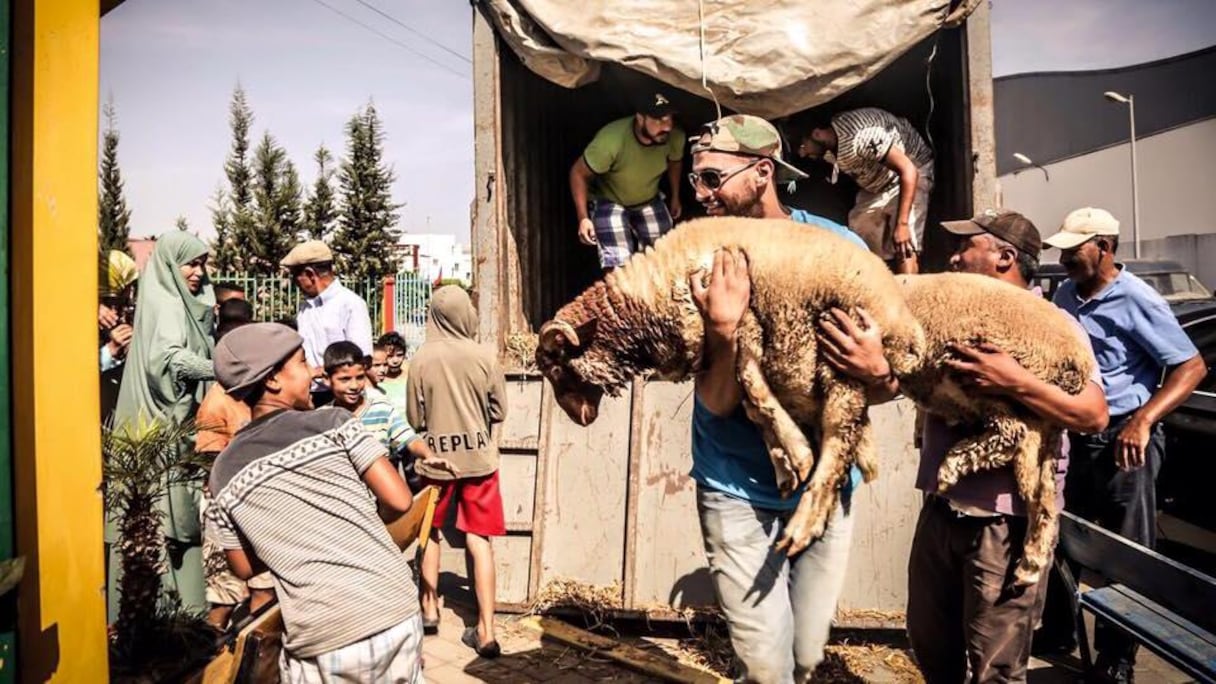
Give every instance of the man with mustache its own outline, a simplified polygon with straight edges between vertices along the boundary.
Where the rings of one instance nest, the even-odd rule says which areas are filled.
[[[606,271],[622,264],[634,253],[652,244],[671,228],[682,212],[679,196],[679,184],[683,161],[685,134],[674,122],[674,106],[662,92],[653,92],[637,102],[635,114],[609,123],[600,130],[571,168],[569,181],[578,219],[578,235],[583,244],[597,246],[601,267]],[[666,175],[671,196],[665,205],[658,183]]]
[[[1055,293],[1053,302],[1079,320],[1091,339],[1103,379],[1110,416],[1108,428],[1093,435],[1069,435],[1073,446],[1071,466],[1067,478],[1067,509],[1150,549],[1156,546],[1156,503],[1155,481],[1164,456],[1165,440],[1160,421],[1189,396],[1206,374],[1205,363],[1162,297],[1150,286],[1118,263],[1119,222],[1106,210],[1087,207],[1069,213],[1058,232],[1043,242],[1061,250],[1060,261],[1070,276]],[[1096,665],[1111,682],[1132,682],[1136,642],[1099,621],[1095,629]],[[1070,651],[1075,644],[1071,619],[1061,604],[1052,597],[1037,650]]]

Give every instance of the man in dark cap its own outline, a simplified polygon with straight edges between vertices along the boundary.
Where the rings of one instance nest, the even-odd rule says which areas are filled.
[[[669,230],[682,213],[679,196],[679,186],[684,154],[685,134],[674,122],[674,106],[663,92],[648,91],[635,102],[636,114],[609,123],[599,131],[570,169],[570,187],[577,214],[579,238],[585,245],[597,245],[601,267],[607,270],[623,264],[633,252],[641,250]],[[658,184],[665,175],[668,180],[669,197],[666,205]]]

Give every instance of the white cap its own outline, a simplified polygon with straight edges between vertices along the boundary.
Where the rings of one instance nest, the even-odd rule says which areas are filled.
[[[1096,236],[1119,236],[1119,222],[1108,211],[1098,208],[1086,207],[1075,210],[1067,215],[1057,233],[1042,241],[1049,246],[1065,250],[1074,248]]]

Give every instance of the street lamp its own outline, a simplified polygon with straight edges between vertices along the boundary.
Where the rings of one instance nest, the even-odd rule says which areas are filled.
[[[1025,154],[1016,151],[1013,155],[1014,159],[1025,166],[1031,166],[1039,169],[1044,173],[1046,181],[1050,181],[1049,175],[1047,169],[1035,162]],[[1019,171],[1014,171],[1015,175]]]
[[[1140,241],[1138,229],[1138,186],[1136,152],[1136,142],[1134,104],[1134,97],[1130,94],[1124,95],[1114,91],[1107,91],[1102,94],[1107,100],[1128,106],[1129,118],[1131,161],[1132,194],[1133,216],[1132,224],[1133,234],[1133,253],[1135,258],[1140,258]]]

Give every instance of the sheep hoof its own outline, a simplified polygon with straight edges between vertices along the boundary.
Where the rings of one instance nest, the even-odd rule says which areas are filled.
[[[1024,558],[1019,562],[1014,574],[1014,585],[1017,587],[1028,587],[1037,584],[1041,577],[1041,565],[1038,563],[1031,562]]]

